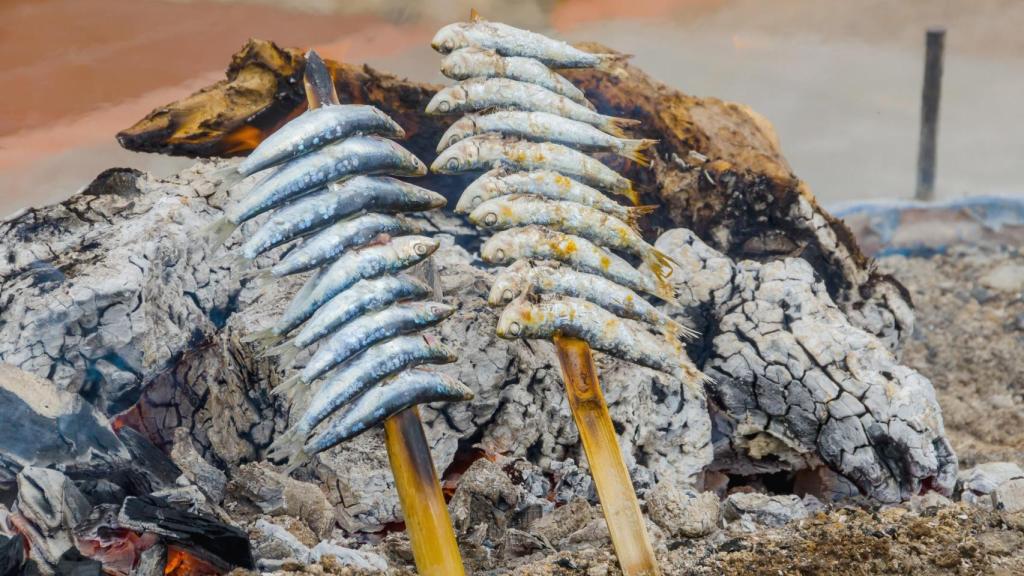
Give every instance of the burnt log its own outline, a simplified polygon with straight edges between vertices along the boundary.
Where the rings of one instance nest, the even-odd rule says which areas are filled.
[[[664,205],[652,220],[651,237],[666,229],[685,226],[709,245],[733,259],[774,260],[787,257],[803,257],[823,279],[832,297],[854,324],[878,336],[895,353],[914,327],[910,296],[895,278],[873,271],[848,228],[819,205],[807,185],[791,172],[771,123],[748,107],[712,98],[698,98],[662,84],[625,60],[608,72],[592,70],[566,71],[567,77],[582,88],[601,113],[642,120],[642,136],[659,140],[656,160],[650,170],[614,157],[606,160],[640,185],[644,202]],[[302,50],[281,48],[270,42],[252,39],[232,60],[225,79],[185,99],[160,108],[117,136],[122,145],[131,150],[197,157],[228,157],[245,154],[269,133],[305,109]],[[428,101],[440,86],[401,79],[372,68],[327,60],[341,102],[373,104],[394,117],[409,133],[405,146],[429,164],[436,156],[435,145],[452,118],[423,115]],[[437,189],[451,198],[465,186],[463,181],[447,177]],[[604,53],[610,50],[597,44],[582,44],[582,48]]]

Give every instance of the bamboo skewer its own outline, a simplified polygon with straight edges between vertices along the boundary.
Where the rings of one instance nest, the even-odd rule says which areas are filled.
[[[451,522],[425,436],[417,407],[413,406],[386,420],[384,424],[387,450],[418,572],[424,576],[461,576],[465,574]],[[322,59],[311,50],[307,55],[304,83],[309,109],[340,103],[331,75]]]
[[[384,424],[388,454],[405,519],[406,529],[409,536],[418,572],[424,576],[459,576],[465,573],[447,509],[422,427],[417,407],[412,407],[386,420]]]
[[[555,336],[554,340],[569,404],[581,438],[615,551],[624,576],[659,576],[660,572],[647,532],[643,516],[633,488],[630,476],[622,458],[614,429],[600,386],[590,347],[585,341],[575,338]]]

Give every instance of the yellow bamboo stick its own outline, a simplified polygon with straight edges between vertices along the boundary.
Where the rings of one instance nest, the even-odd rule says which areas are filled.
[[[461,576],[465,574],[446,504],[443,497],[424,434],[417,407],[413,406],[385,421],[386,443],[390,462],[400,499],[417,569],[422,576]]]
[[[618,560],[624,576],[659,576],[660,572],[647,532],[644,520],[617,442],[616,436],[600,386],[590,347],[585,341],[574,338],[556,336],[554,340],[570,407],[579,431]]]
[[[461,576],[465,574],[447,508],[424,434],[417,407],[414,406],[386,420],[384,424],[387,450],[417,568],[421,576]],[[314,51],[307,53],[307,62],[304,81],[309,109],[339,103],[333,80],[324,62]]]

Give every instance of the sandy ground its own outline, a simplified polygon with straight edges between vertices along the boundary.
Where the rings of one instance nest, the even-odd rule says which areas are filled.
[[[0,4],[0,82],[6,90],[0,106],[0,216],[26,206],[53,202],[74,193],[102,169],[118,164],[167,175],[187,165],[187,161],[120,151],[112,136],[155,107],[185,95],[221,76],[230,55],[250,36],[272,39],[286,45],[313,45],[330,57],[365,62],[420,80],[438,79],[436,55],[426,48],[433,31],[445,22],[464,18],[471,4],[486,16],[575,40],[598,40],[635,56],[635,61],[656,77],[697,95],[712,95],[752,105],[775,123],[792,166],[826,203],[863,198],[906,197],[912,194],[916,153],[924,28],[937,23],[949,28],[940,133],[938,195],[1021,193],[1024,119],[1018,105],[1024,90],[1024,3],[1007,0],[948,1],[918,0],[855,2],[799,0],[673,0],[522,2],[439,0],[412,3],[389,0],[192,0],[9,0]]]

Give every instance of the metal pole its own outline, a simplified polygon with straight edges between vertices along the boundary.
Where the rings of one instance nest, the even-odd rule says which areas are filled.
[[[919,200],[933,200],[936,165],[936,146],[943,65],[944,41],[946,30],[942,28],[931,28],[926,31],[926,52],[924,81],[922,94],[921,121],[915,198]]]

